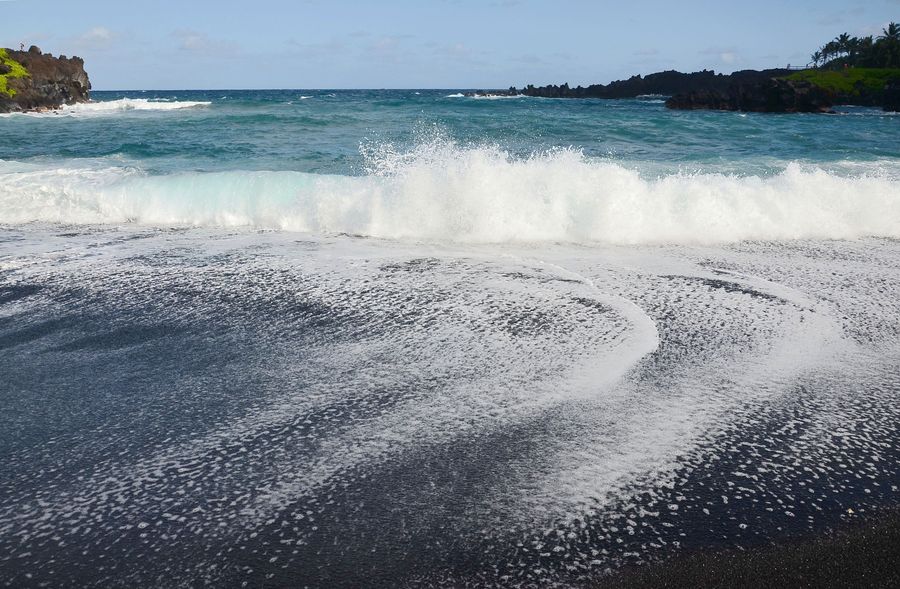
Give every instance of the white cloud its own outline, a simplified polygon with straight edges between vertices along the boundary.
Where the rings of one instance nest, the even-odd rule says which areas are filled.
[[[97,42],[104,42],[112,40],[114,38],[114,34],[108,29],[104,27],[96,27],[85,33],[82,37],[83,40]]]
[[[703,55],[713,56],[720,64],[729,65],[733,65],[743,60],[740,53],[735,47],[711,47],[698,52]]]
[[[181,29],[172,33],[178,44],[178,49],[189,52],[207,54],[221,54],[232,55],[238,52],[239,48],[237,43],[230,41],[210,38],[206,33],[185,29]]]
[[[96,26],[77,37],[74,41],[74,45],[81,50],[99,50],[107,48],[119,38],[118,34],[103,26]]]

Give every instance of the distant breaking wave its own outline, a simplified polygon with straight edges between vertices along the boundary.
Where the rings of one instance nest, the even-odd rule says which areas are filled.
[[[386,146],[367,153],[368,176],[333,176],[291,172],[261,172],[239,171],[152,176],[133,168],[111,167],[107,161],[51,167],[0,161],[0,223],[46,222],[84,224],[133,223],[154,226],[250,227],[327,234],[344,233],[390,239],[416,239],[482,243],[568,241],[628,244],[697,243],[874,236],[900,238],[900,184],[895,163],[855,163],[851,176],[792,163],[772,176],[740,176],[717,173],[681,173],[649,178],[614,162],[590,160],[575,150],[561,150],[517,160],[498,148],[460,148],[450,143],[433,143],[402,154]]]
[[[50,117],[64,115],[105,115],[131,111],[167,111],[210,106],[211,102],[201,101],[168,101],[145,99],[124,98],[116,100],[97,102],[79,103],[72,105],[64,105],[58,110],[36,113],[10,113],[13,115],[43,117]]]
[[[478,94],[468,95],[460,93],[446,95],[445,98],[469,98],[481,100],[491,100],[514,99],[528,98],[528,96],[519,94],[510,96],[506,95]]]
[[[531,98],[523,94],[512,95],[503,95],[481,94],[470,97],[477,100],[509,100]]]

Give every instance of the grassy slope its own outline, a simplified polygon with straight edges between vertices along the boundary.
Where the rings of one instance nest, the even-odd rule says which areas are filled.
[[[893,78],[900,78],[900,69],[864,68],[852,68],[845,70],[832,71],[828,70],[804,70],[788,76],[787,79],[794,80],[807,81],[828,91],[837,94],[856,96],[860,94],[858,84],[862,85],[868,92],[878,92],[882,91],[887,81]]]
[[[0,74],[0,95],[4,95],[11,98],[15,96],[15,90],[8,88],[7,83],[9,79],[18,78],[24,78],[29,76],[27,69],[18,62],[10,58],[6,49],[0,48],[0,63],[10,68],[9,72],[5,74]]]

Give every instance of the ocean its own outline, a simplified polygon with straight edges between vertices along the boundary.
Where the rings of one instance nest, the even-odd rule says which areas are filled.
[[[845,106],[832,116],[667,111],[660,96],[610,101],[472,97],[450,90],[220,91],[94,92],[94,102],[52,113],[0,115],[0,586],[105,587],[459,587],[583,586],[627,568],[699,550],[748,549],[810,536],[899,502],[900,460],[900,117],[872,109]]]

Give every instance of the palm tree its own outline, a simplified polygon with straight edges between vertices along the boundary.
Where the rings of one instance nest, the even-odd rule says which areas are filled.
[[[848,33],[843,33],[835,39],[835,41],[839,53],[844,53],[849,54],[851,49],[851,38]]]
[[[873,36],[870,35],[857,39],[855,51],[855,65],[863,67],[873,67],[874,57],[874,41]]]
[[[813,65],[817,67],[820,61],[822,61],[823,57],[821,50],[814,52],[811,57]]]
[[[856,37],[851,37],[848,42],[847,47],[848,52],[851,60],[855,60],[858,55],[860,50],[862,47],[862,40]]]
[[[897,23],[891,22],[883,31],[883,35],[878,38],[880,39],[887,40],[896,41],[900,40],[900,27]]]

